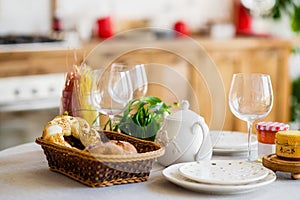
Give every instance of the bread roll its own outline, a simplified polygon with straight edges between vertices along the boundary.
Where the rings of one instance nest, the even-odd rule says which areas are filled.
[[[117,145],[123,149],[125,155],[126,154],[137,153],[137,151],[135,147],[130,143],[125,141],[115,140],[111,140],[109,141]]]
[[[72,134],[75,138],[80,139],[80,135],[85,135],[89,134],[90,130],[90,127],[88,123],[85,119],[78,117],[76,117],[77,122],[78,120],[79,125],[77,129],[75,130],[77,131],[72,132]]]
[[[98,142],[98,143],[91,145],[86,150],[92,154],[96,154],[113,155],[118,155],[123,154],[123,149],[117,145],[113,143],[109,142],[104,143],[102,142]]]
[[[101,139],[99,134],[97,130],[93,128],[91,128],[89,132],[83,131],[81,131],[81,135],[80,133],[79,138],[82,144],[86,147],[87,147],[93,144],[97,143],[102,140]]]
[[[91,145],[86,150],[93,154],[115,155],[129,154],[136,153],[137,153],[137,151],[135,147],[131,144],[128,142],[116,140],[110,140],[110,141],[103,143],[104,142],[99,142],[95,144]]]

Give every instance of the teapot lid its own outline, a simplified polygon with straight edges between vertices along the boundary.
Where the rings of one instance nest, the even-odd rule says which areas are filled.
[[[198,120],[201,116],[189,109],[189,101],[187,100],[182,100],[180,104],[180,110],[171,114],[167,118],[171,120],[186,121],[191,121]]]

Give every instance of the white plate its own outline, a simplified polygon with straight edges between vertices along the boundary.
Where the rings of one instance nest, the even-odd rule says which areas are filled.
[[[267,185],[275,181],[276,180],[276,176],[274,172],[270,170],[269,169],[269,174],[264,178],[257,181],[246,184],[234,185],[224,185],[210,184],[200,183],[187,178],[183,176],[179,173],[178,169],[186,163],[180,163],[178,164],[172,165],[166,168],[162,171],[163,176],[169,181],[175,184],[184,188],[192,191],[199,192],[214,194],[233,194],[249,192],[259,188],[260,187]]]
[[[234,152],[238,153],[247,152],[248,142],[247,137],[247,133],[231,131],[220,131],[212,130],[211,129],[210,134],[212,140],[213,148],[214,152],[225,153],[234,153]],[[251,145],[252,149],[257,149],[257,144],[258,144],[256,135],[251,135]]]
[[[200,161],[187,163],[178,169],[181,175],[193,180],[203,183],[216,184],[227,185],[240,184],[244,184],[252,182],[257,181],[264,178],[269,174],[269,170],[261,165],[262,164],[240,161],[217,160],[215,161]]]

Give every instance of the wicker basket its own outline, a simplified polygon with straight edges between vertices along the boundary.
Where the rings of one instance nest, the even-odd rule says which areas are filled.
[[[36,143],[40,144],[46,156],[50,170],[61,173],[88,186],[95,187],[111,186],[117,184],[122,184],[147,181],[155,158],[156,158],[164,154],[164,148],[161,147],[156,143],[135,138],[121,133],[105,131],[105,135],[110,139],[117,140],[121,140],[129,142],[135,146],[139,154],[119,155],[93,155],[88,152],[74,148],[70,148],[43,140],[41,137],[36,139]]]

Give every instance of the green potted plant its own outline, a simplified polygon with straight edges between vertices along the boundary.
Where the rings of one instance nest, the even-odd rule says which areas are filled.
[[[128,103],[122,115],[118,115],[113,118],[117,121],[114,124],[109,118],[104,127],[105,130],[120,131],[123,133],[142,139],[147,140],[154,141],[157,132],[161,126],[166,115],[170,114],[170,109],[175,106],[178,106],[178,103],[175,103],[171,106],[163,102],[160,98],[152,96],[145,96],[147,97],[142,97],[138,99],[133,100]]]
[[[291,30],[297,33],[299,33],[300,31],[300,6],[299,2],[297,5],[297,1],[293,0],[276,0],[276,2],[270,13],[266,16],[272,17],[274,20],[278,20],[282,17],[283,13],[287,13],[290,18],[291,22],[290,27],[291,25]]]
[[[300,85],[300,77],[296,78],[298,79],[293,80],[292,85],[292,93],[291,110],[291,115],[290,119],[292,122],[295,121],[299,121],[300,115],[300,89],[299,91]]]

